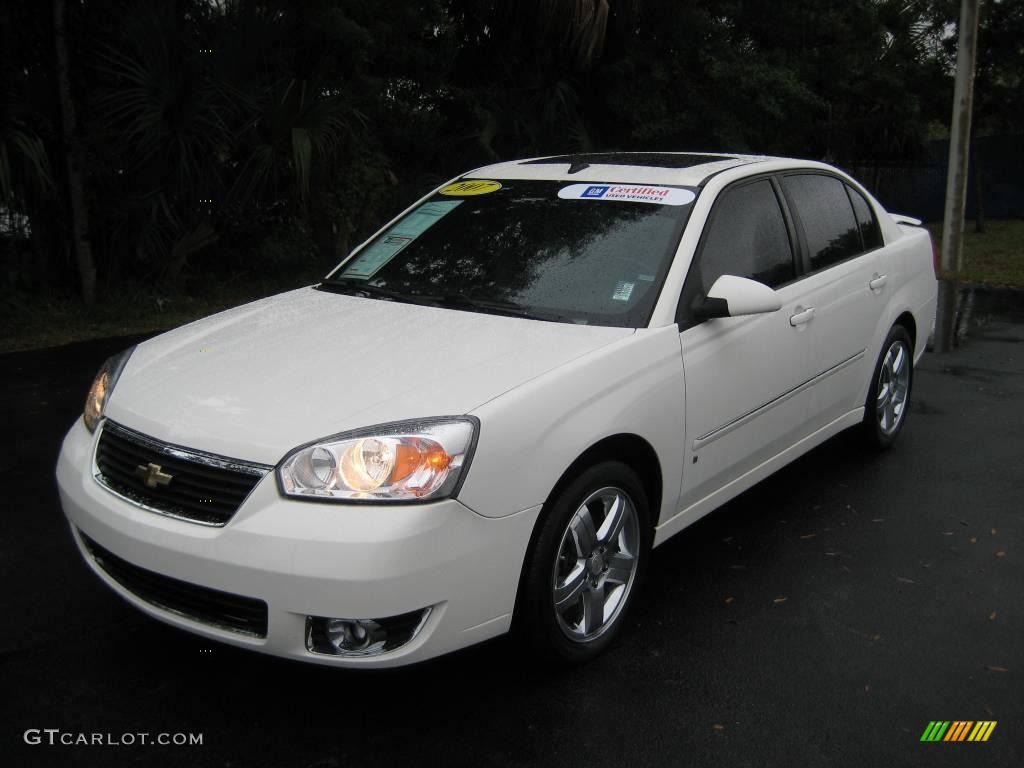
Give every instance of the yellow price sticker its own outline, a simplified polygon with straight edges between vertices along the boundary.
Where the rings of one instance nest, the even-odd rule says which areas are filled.
[[[490,180],[463,180],[448,185],[439,190],[440,194],[452,196],[466,196],[486,194],[499,190],[503,187],[499,182]]]

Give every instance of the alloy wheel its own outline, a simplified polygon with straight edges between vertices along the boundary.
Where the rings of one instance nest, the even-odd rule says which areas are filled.
[[[888,437],[896,432],[904,417],[908,399],[910,376],[910,357],[908,348],[902,340],[897,340],[892,343],[887,351],[880,369],[877,387],[876,414],[880,431]]]
[[[557,552],[553,575],[553,601],[557,622],[563,633],[572,641],[584,643],[594,640],[612,626],[624,607],[636,577],[640,542],[639,525],[635,504],[626,492],[617,487],[605,487],[591,493],[573,514],[563,534]]]

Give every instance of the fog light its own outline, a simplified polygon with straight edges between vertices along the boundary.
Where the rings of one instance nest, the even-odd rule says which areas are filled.
[[[335,648],[337,653],[365,652],[376,642],[386,642],[387,633],[374,620],[327,619],[325,629],[327,641]]]
[[[396,649],[410,642],[420,632],[432,610],[428,608],[392,617],[373,619],[353,619],[306,616],[306,646],[309,651],[321,654],[340,656],[376,656]]]

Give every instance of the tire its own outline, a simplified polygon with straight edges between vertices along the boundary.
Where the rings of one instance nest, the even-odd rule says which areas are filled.
[[[514,630],[544,661],[565,664],[582,663],[602,653],[613,641],[638,590],[650,555],[652,532],[647,495],[636,473],[625,464],[606,460],[581,472],[547,505],[524,566]],[[563,601],[556,605],[556,595]]]
[[[868,446],[876,450],[883,450],[892,445],[905,425],[908,414],[913,380],[913,343],[907,330],[901,325],[896,325],[890,331],[884,343],[874,370],[869,388],[861,431]]]

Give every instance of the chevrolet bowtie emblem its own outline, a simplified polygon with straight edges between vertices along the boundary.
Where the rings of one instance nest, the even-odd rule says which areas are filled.
[[[173,478],[173,475],[163,472],[160,465],[154,463],[150,463],[146,465],[140,465],[136,467],[135,472],[136,476],[142,478],[146,486],[152,489],[169,484]]]

